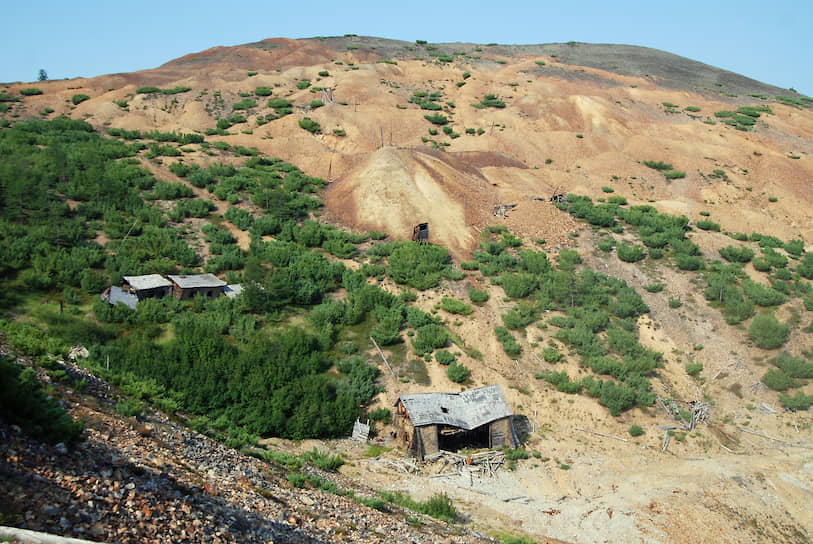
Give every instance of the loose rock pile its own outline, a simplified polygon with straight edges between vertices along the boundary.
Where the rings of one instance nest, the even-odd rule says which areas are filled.
[[[31,441],[17,428],[0,421],[0,512],[3,525],[98,541],[130,543],[155,542],[285,542],[308,543],[337,542],[371,542],[456,543],[489,541],[458,526],[450,527],[412,512],[409,516],[421,518],[420,524],[409,524],[395,506],[390,514],[366,507],[349,498],[308,488],[293,488],[285,477],[285,470],[226,447],[175,422],[160,413],[150,412],[137,420],[116,415],[111,390],[95,380],[86,389],[86,396],[66,395],[66,407],[74,417],[85,419],[87,440],[71,451],[63,445],[50,446]],[[353,489],[357,495],[374,496],[373,491],[339,474],[318,472],[321,477],[333,480],[343,489]],[[78,368],[67,362],[68,371],[79,372]]]

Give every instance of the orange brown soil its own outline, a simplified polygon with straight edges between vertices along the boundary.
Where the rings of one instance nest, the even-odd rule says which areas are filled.
[[[439,45],[437,53],[466,52],[450,63],[441,63],[417,45],[372,38],[349,37],[306,40],[278,39],[191,54],[153,70],[88,79],[10,85],[9,92],[36,85],[44,91],[13,106],[20,119],[37,118],[45,106],[97,127],[201,133],[232,113],[231,105],[258,86],[272,87],[273,97],[290,99],[298,106],[292,115],[260,125],[256,118],[274,113],[263,98],[227,136],[209,136],[206,141],[247,146],[294,163],[309,175],[330,179],[319,218],[356,231],[380,230],[397,239],[408,239],[415,224],[428,220],[431,240],[448,248],[457,261],[469,259],[487,225],[505,225],[532,247],[574,247],[595,270],[623,278],[640,292],[652,311],[639,322],[642,343],[665,354],[656,390],[686,400],[713,399],[713,421],[662,451],[663,425],[672,423],[660,409],[632,410],[615,419],[593,399],[562,394],[534,376],[544,368],[533,354],[555,339],[553,330],[532,326],[516,337],[524,349],[519,361],[508,359],[492,332],[509,306],[501,289],[475,274],[420,294],[417,304],[429,312],[445,295],[465,300],[467,284],[489,291],[491,299],[466,318],[438,312],[446,325],[466,345],[482,352],[481,360],[461,353],[459,360],[472,369],[472,386],[499,382],[514,410],[535,423],[528,447],[542,454],[494,480],[477,483],[403,474],[345,443],[325,443],[324,447],[345,448],[358,459],[342,470],[378,487],[409,490],[419,497],[446,490],[479,527],[580,542],[809,542],[813,533],[811,513],[813,422],[809,413],[782,412],[775,393],[754,387],[776,353],[760,351],[748,342],[744,328],[727,326],[719,312],[707,305],[697,279],[666,266],[628,264],[595,249],[597,235],[545,200],[555,192],[589,195],[595,200],[615,195],[696,221],[704,211],[725,230],[803,239],[810,249],[813,234],[813,111],[749,95],[791,94],[787,91],[651,50],[580,44],[478,47],[471,44]],[[417,89],[437,93],[458,138],[430,134],[426,112],[408,100]],[[771,107],[747,133],[721,123],[714,112],[755,104]],[[389,406],[402,391],[449,389],[441,366],[427,363],[431,383],[423,388],[389,379],[382,403]],[[731,241],[721,233],[694,232],[692,238],[710,258]],[[642,162],[665,160],[687,176],[670,182]],[[196,150],[185,161],[239,163],[242,159],[211,149],[211,157]],[[795,354],[813,344],[813,334],[795,328],[787,347]],[[193,88],[175,96],[135,94],[140,85]],[[316,87],[332,87],[336,102],[311,111],[306,105],[322,96]],[[177,180],[167,168],[174,159],[143,163],[161,179]],[[577,378],[586,372],[572,354],[556,366]],[[493,93],[508,104],[504,109],[471,107]],[[321,124],[323,134],[311,135],[297,125],[305,115]],[[700,381],[689,377],[683,366],[691,360],[705,364]],[[798,302],[778,317],[809,316]],[[505,217],[494,217],[493,206],[517,204]],[[663,293],[649,293],[641,288],[656,281],[666,285]],[[627,432],[633,422],[647,431],[635,440]],[[587,429],[627,439],[627,443],[576,430]],[[79,92],[92,98],[73,107],[69,98]],[[681,308],[669,308],[668,298],[681,298]],[[246,235],[229,226],[244,248]],[[309,79],[312,87],[298,90],[297,81]],[[385,279],[385,289],[401,289]],[[126,110],[112,101],[127,100]],[[634,241],[627,232],[616,239]],[[510,499],[527,496],[527,504]],[[445,151],[430,148],[433,140]]]

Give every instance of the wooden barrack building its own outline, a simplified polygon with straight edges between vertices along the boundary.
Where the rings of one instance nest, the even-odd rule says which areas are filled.
[[[398,442],[406,448],[410,456],[422,459],[441,450],[453,451],[466,447],[482,448],[515,447],[519,445],[513,425],[511,411],[499,385],[493,385],[456,393],[425,393],[401,395],[395,403],[394,431]]]

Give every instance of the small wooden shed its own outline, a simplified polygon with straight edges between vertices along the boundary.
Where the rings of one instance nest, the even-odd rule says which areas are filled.
[[[185,275],[169,275],[167,276],[172,283],[172,290],[175,297],[181,300],[189,299],[197,295],[209,298],[215,298],[224,294],[224,289],[228,283],[219,279],[212,274],[206,273],[207,274]]]
[[[172,283],[158,274],[147,274],[149,275],[127,276],[123,276],[123,281],[122,290],[128,293],[134,294],[138,300],[143,300],[147,298],[160,298],[172,294]]]
[[[457,393],[425,393],[401,395],[395,403],[396,413],[393,425],[398,443],[405,447],[409,455],[421,459],[442,450],[453,451],[466,447],[482,448],[515,447],[519,445],[513,425],[511,411],[499,385],[492,385]]]

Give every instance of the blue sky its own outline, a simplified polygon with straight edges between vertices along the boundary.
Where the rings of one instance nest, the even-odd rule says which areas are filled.
[[[777,4],[751,0],[661,1],[589,0],[460,2],[415,0],[404,2],[341,1],[280,2],[275,0],[230,2],[205,0],[186,2],[143,0],[139,2],[28,0],[4,7],[0,30],[0,82],[33,81],[42,67],[52,79],[149,69],[188,53],[219,45],[236,45],[273,37],[335,36],[350,33],[413,41],[530,44],[575,41],[594,43],[618,43],[647,46],[687,57],[775,85],[813,96],[813,72],[810,59],[813,52],[813,1],[790,0]]]

